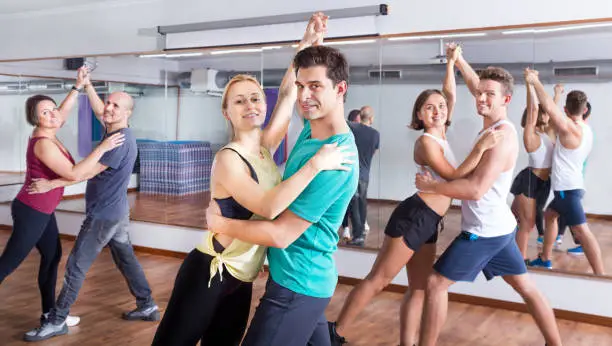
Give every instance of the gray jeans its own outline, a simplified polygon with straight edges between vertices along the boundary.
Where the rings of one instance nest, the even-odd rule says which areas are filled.
[[[134,253],[128,232],[129,222],[129,214],[119,220],[105,220],[93,219],[87,216],[77,237],[76,241],[67,261],[63,285],[56,303],[56,307],[52,310],[50,318],[54,323],[62,323],[68,315],[70,308],[75,301],[81,288],[87,272],[98,255],[107,244],[111,251],[113,260],[125,279],[132,295],[136,297],[137,308],[145,308],[155,305],[151,295],[151,290],[140,265]]]

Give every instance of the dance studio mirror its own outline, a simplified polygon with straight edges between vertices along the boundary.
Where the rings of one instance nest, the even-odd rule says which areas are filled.
[[[453,41],[460,43],[465,58],[476,70],[492,65],[505,67],[515,77],[515,89],[509,108],[509,118],[517,127],[520,151],[513,177],[528,165],[528,157],[522,142],[521,117],[526,104],[526,90],[522,70],[530,65],[538,70],[547,90],[552,94],[554,84],[564,82],[566,95],[570,90],[581,89],[587,94],[594,113],[589,121],[595,133],[593,149],[585,169],[586,187],[584,206],[593,233],[600,243],[607,272],[612,271],[612,260],[605,255],[612,249],[612,238],[606,236],[612,212],[604,197],[612,187],[605,175],[608,170],[604,152],[610,138],[604,131],[611,127],[605,116],[607,93],[612,92],[612,50],[612,32],[606,27],[537,33],[537,28],[505,32],[501,30],[458,32],[446,34],[349,39],[335,46],[345,54],[351,66],[345,113],[368,106],[374,116],[371,126],[380,133],[380,145],[371,162],[367,195],[367,230],[363,247],[347,244],[342,226],[339,230],[340,246],[378,251],[383,241],[385,227],[395,206],[415,192],[414,175],[419,170],[413,159],[414,144],[421,132],[409,128],[414,101],[422,90],[430,88],[440,89],[446,72],[445,45]],[[200,230],[206,229],[205,212],[209,199],[210,170],[213,156],[230,138],[231,130],[221,112],[221,93],[228,80],[237,73],[249,73],[262,82],[268,104],[268,118],[276,102],[280,81],[296,49],[289,44],[260,47],[241,47],[140,56],[130,55],[94,58],[99,66],[91,76],[102,97],[115,90],[125,90],[135,98],[135,108],[129,124],[138,139],[139,155],[130,192],[131,216],[133,220],[189,227]],[[61,90],[36,88],[14,92],[3,89],[6,83],[39,83],[44,79],[36,77],[3,77],[0,81],[0,98],[11,101],[2,103],[12,122],[3,121],[1,141],[13,144],[9,160],[2,163],[0,179],[16,179],[25,169],[25,144],[32,128],[25,123],[23,105],[26,98],[34,93],[48,94],[60,103],[73,83],[76,71],[66,71],[64,59],[0,64],[22,74],[61,77],[46,84],[62,84]],[[447,138],[459,162],[466,157],[482,124],[473,99],[455,67],[457,101]],[[76,159],[81,159],[96,141],[93,116],[76,108],[59,135]],[[569,255],[566,250],[575,246],[568,231],[561,244],[553,252],[553,270],[571,274],[588,274],[592,272],[585,256]],[[448,213],[438,243],[438,255],[460,231],[459,202]],[[295,111],[289,130],[274,158],[281,171],[302,127]],[[61,203],[57,210],[82,212],[84,208],[83,188],[70,190],[73,196]],[[529,235],[527,256],[533,260],[538,253],[537,233],[534,229]],[[508,204],[513,203],[513,195],[508,195]]]
[[[561,91],[557,105],[563,114],[568,94],[573,91],[581,91],[585,93],[592,112],[585,114],[585,121],[591,129],[593,141],[592,148],[584,164],[580,166],[584,176],[584,194],[582,202],[590,231],[593,235],[590,247],[596,243],[601,250],[604,271],[609,275],[612,271],[612,239],[609,232],[612,225],[612,208],[608,202],[609,193],[612,189],[612,183],[608,177],[609,167],[609,157],[606,153],[612,139],[607,132],[611,127],[611,122],[607,114],[612,88],[612,27],[609,22],[596,24],[575,26],[569,30],[548,30],[544,28],[536,29],[534,33],[534,67],[539,73],[539,78],[552,98],[556,84],[560,86],[557,90]],[[552,252],[549,253],[553,269],[566,273],[591,274],[593,270],[585,254],[587,246],[581,247],[581,237],[589,237],[578,232],[571,232],[569,228],[561,224],[559,228],[559,237],[552,242]],[[528,254],[531,259],[535,258],[542,245],[537,239],[538,233],[533,230],[529,239]],[[555,179],[548,201],[552,201]],[[518,31],[513,35],[518,37],[525,34]],[[561,223],[564,218],[572,216],[561,215]],[[534,175],[530,182],[536,184]],[[517,172],[524,167],[517,167]]]
[[[382,245],[385,228],[391,214],[397,205],[415,192],[414,177],[418,170],[413,158],[414,142],[424,133],[410,128],[413,105],[420,92],[427,89],[441,89],[447,71],[446,45],[453,42],[460,44],[465,58],[476,70],[492,65],[502,66],[511,71],[517,80],[513,101],[510,105],[509,116],[513,122],[520,123],[520,114],[524,106],[525,95],[521,80],[522,67],[533,64],[534,51],[532,34],[519,38],[503,35],[500,31],[484,31],[433,35],[418,35],[381,38],[377,47],[372,47],[380,56],[380,71],[365,67],[375,65],[378,60],[374,57],[369,64],[364,64],[363,79],[376,80],[353,88],[355,100],[364,105],[371,104],[375,114],[373,126],[380,134],[380,149],[374,156],[369,180],[367,218],[369,228],[364,247],[377,250]],[[452,126],[448,127],[447,138],[459,162],[468,155],[472,148],[472,143],[483,124],[476,112],[475,102],[464,83],[458,68],[454,67],[452,75],[455,79],[457,100],[452,115]],[[438,254],[442,253],[460,229],[459,201],[455,201],[445,218],[444,227],[438,241]],[[517,167],[522,165],[523,153]],[[347,111],[361,106],[347,107]]]
[[[0,187],[3,191],[0,194],[0,202],[10,202],[21,186],[25,178],[25,155],[27,140],[29,133],[23,108],[25,101],[29,96],[26,90],[30,82],[27,78],[16,76],[0,76],[0,98],[3,116],[0,122],[0,150],[2,159],[0,162]]]
[[[228,142],[230,135],[230,127],[221,112],[221,95],[224,85],[235,73],[244,72],[261,79],[261,52],[228,56],[198,53],[157,56],[145,56],[128,55],[85,58],[98,66],[90,76],[98,95],[104,100],[113,91],[126,91],[134,100],[134,110],[128,123],[137,140],[139,153],[130,184],[128,196],[133,220],[206,229],[205,212],[210,198],[209,189],[212,160],[216,151]],[[4,77],[0,86],[0,97],[8,99],[3,105],[11,123],[3,128],[3,140],[13,142],[13,149],[9,151],[10,145],[2,146],[11,160],[4,160],[3,165],[13,165],[0,170],[2,182],[11,183],[22,178],[25,167],[25,145],[32,129],[25,121],[25,100],[35,94],[49,94],[59,105],[74,84],[77,73],[65,64],[81,65],[83,61],[69,62],[63,59],[52,60],[24,61],[0,64],[0,69],[11,71],[27,71],[29,75],[52,76],[60,78],[22,77]],[[100,139],[102,131],[88,103],[86,93],[81,93],[77,104],[72,110],[58,136],[77,161],[81,160]],[[66,189],[65,198],[56,210],[81,213],[85,211],[84,183]],[[9,187],[2,189],[3,202],[10,203],[16,191],[4,193]],[[15,87],[15,92],[9,82],[18,86],[22,83],[22,89]]]
[[[413,36],[382,39],[381,87],[376,93],[366,92],[359,98],[362,103],[369,103],[369,95],[378,95],[375,126],[381,133],[380,151],[374,157],[379,166],[372,170],[368,198],[368,222],[372,228],[366,240],[366,247],[377,249],[382,245],[383,233],[391,212],[399,202],[415,192],[414,174],[419,170],[412,157],[415,139],[422,133],[408,128],[413,104],[420,91],[430,88],[441,88],[446,69],[443,59],[446,43],[456,41],[460,43],[466,60],[477,70],[489,66],[502,66],[514,76],[515,84],[513,96],[508,109],[509,119],[517,126],[520,151],[513,177],[530,164],[523,142],[521,120],[526,104],[526,88],[523,73],[524,68],[529,67],[537,69],[546,90],[552,97],[555,84],[562,83],[565,89],[557,105],[562,115],[566,96],[572,89],[585,91],[594,112],[588,121],[594,132],[593,148],[584,167],[585,189],[583,204],[591,230],[601,249],[605,272],[611,272],[612,264],[609,255],[612,243],[606,232],[609,227],[612,211],[606,202],[606,194],[611,185],[605,175],[608,170],[604,154],[609,136],[601,132],[610,127],[605,117],[596,115],[606,108],[606,95],[611,91],[610,74],[612,32],[607,24],[593,27],[559,30],[534,29],[482,31],[435,36]],[[447,138],[459,162],[468,155],[482,123],[477,114],[474,100],[463,81],[456,67],[457,98],[452,123],[447,132]],[[593,270],[568,231],[566,236],[555,242],[551,256],[554,272],[592,276]],[[441,254],[460,230],[460,217],[459,202],[455,201],[445,218],[444,227],[438,240],[437,253]],[[529,234],[526,250],[527,259],[535,260],[543,250],[534,228]],[[508,197],[509,206],[513,203],[514,197],[511,193]],[[539,267],[529,267],[535,270],[549,270]],[[547,202],[553,199],[552,189]]]

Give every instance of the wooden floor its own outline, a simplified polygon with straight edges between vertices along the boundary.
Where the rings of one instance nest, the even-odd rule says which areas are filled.
[[[81,317],[83,322],[77,327],[71,328],[68,335],[54,338],[36,344],[41,346],[60,345],[88,346],[103,345],[150,345],[158,323],[124,321],[120,318],[121,312],[134,308],[134,298],[130,295],[125,283],[112,261],[109,251],[105,249],[91,268],[79,297],[71,312]],[[522,313],[450,302],[448,321],[444,328],[438,345],[445,346],[501,346],[542,346],[544,342],[530,316]],[[40,309],[36,278],[39,257],[35,250],[17,270],[0,285],[0,344],[5,346],[26,345],[21,340],[23,333],[37,325]],[[347,335],[351,346],[397,345],[399,340],[398,311],[402,295],[385,292],[377,297],[360,316]],[[139,253],[138,256],[154,293],[154,297],[162,310],[166,307],[181,259]],[[583,345],[594,346],[612,345],[612,328],[558,320],[565,345]],[[326,313],[329,319],[335,319],[351,286],[339,285]],[[263,291],[266,277],[262,276],[256,281],[252,308],[256,306]],[[71,249],[73,242],[63,241],[64,254],[58,279],[58,292],[61,287],[62,276],[67,255]],[[9,231],[0,231],[0,250],[7,243]]]
[[[7,185],[23,184],[25,180],[25,173],[15,172],[0,172],[0,186]]]
[[[132,208],[131,215],[134,220],[206,229],[205,211],[210,199],[209,192],[181,197],[145,194],[131,191],[128,195]],[[385,202],[370,202],[368,206],[368,222],[371,228],[366,240],[365,248],[379,249],[384,238],[384,228],[396,204]],[[555,270],[568,273],[587,274],[592,273],[590,266],[584,256],[571,256],[564,251],[568,248],[574,246],[569,230],[563,244],[558,250],[553,253],[553,263]],[[593,218],[590,222],[591,229],[598,240],[601,247],[604,260],[604,266],[608,274],[612,276],[612,222]],[[438,243],[438,254],[442,253],[457,235],[460,229],[460,211],[456,209],[451,209],[445,219],[445,230],[441,233]],[[58,209],[79,212],[84,212],[85,208],[84,198],[62,201]],[[530,258],[535,258],[539,254],[536,242],[537,234],[533,232],[529,245],[528,254]]]

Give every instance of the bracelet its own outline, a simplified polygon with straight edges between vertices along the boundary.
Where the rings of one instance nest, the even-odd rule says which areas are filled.
[[[77,88],[76,86],[72,86],[71,91],[73,90],[79,92],[83,89],[81,89]]]

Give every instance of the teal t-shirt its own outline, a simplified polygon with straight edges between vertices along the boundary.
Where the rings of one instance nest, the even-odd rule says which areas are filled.
[[[333,295],[337,282],[337,272],[333,255],[336,250],[339,238],[338,231],[349,203],[357,188],[359,173],[357,159],[349,171],[324,171],[318,174],[307,187],[288,208],[293,213],[312,224],[298,239],[285,249],[268,248],[268,256],[269,268],[272,279],[280,285],[296,293],[319,298],[329,298]],[[287,161],[283,179],[287,179],[297,172],[323,145],[337,142],[341,145],[349,146],[351,151],[358,153],[352,132],[334,135],[324,140],[311,138],[311,124],[307,121]]]

